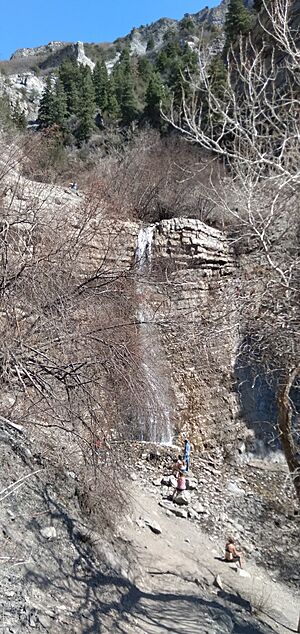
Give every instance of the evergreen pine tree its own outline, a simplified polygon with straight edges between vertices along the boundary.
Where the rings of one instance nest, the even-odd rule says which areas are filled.
[[[46,86],[43,94],[41,99],[38,114],[38,119],[41,127],[48,127],[52,126],[55,122],[55,101],[54,92],[52,84],[52,80],[50,76],[48,76],[46,82]]]
[[[79,103],[80,70],[75,61],[67,60],[60,66],[59,71],[59,78],[63,86],[66,97],[67,103],[67,110],[69,115],[76,114],[78,113]]]
[[[187,35],[194,34],[196,29],[196,25],[195,22],[189,14],[186,14],[183,19],[179,22],[180,33],[183,35]]]
[[[226,105],[227,93],[226,89],[227,83],[227,70],[222,57],[217,55],[212,60],[209,65],[208,70],[209,82],[214,96],[224,104],[224,108],[226,111]],[[201,95],[201,99],[202,115],[201,120],[204,127],[209,126],[210,130],[213,128],[218,135],[218,130],[223,121],[223,115],[211,109],[206,95],[205,93]]]
[[[129,46],[126,46],[121,53],[119,61],[119,65],[122,69],[123,73],[126,75],[131,73],[131,68],[130,51],[128,47]]]
[[[95,94],[92,76],[90,69],[86,66],[85,67],[81,66],[80,69],[79,102],[78,111],[78,125],[76,133],[76,137],[80,145],[83,142],[88,141],[94,127],[95,103]]]
[[[128,125],[137,117],[138,111],[137,103],[134,92],[134,85],[133,80],[131,75],[124,76],[122,95],[122,100],[120,105],[122,121],[124,125]]]
[[[120,116],[120,109],[116,95],[116,92],[114,80],[113,76],[110,76],[108,84],[107,101],[107,113],[109,117],[110,118],[114,120],[114,119],[118,119]]]
[[[198,56],[196,52],[186,43],[183,50],[182,57],[182,66],[184,70],[188,72],[189,75],[197,74],[198,70]]]
[[[24,110],[21,110],[20,104],[18,100],[12,111],[11,117],[18,129],[22,130],[26,129],[27,123],[27,121],[25,115]]]
[[[149,120],[154,126],[158,126],[161,118],[160,113],[160,105],[163,99],[164,95],[164,88],[160,76],[154,72],[150,78],[148,86],[146,93],[146,99],[145,114]]]
[[[138,110],[138,106],[135,94],[134,78],[133,75],[129,49],[125,48],[122,52],[118,63],[115,67],[113,73],[113,79],[115,83],[115,92],[117,101],[120,109],[122,121],[125,125],[129,124],[136,118]]]
[[[223,97],[226,85],[227,79],[227,74],[225,65],[223,61],[220,56],[215,56],[212,60],[210,64],[208,69],[208,73],[210,77],[210,83],[213,91],[215,95],[219,98]]]
[[[182,96],[183,84],[184,86],[186,97],[189,90],[189,84],[184,81],[182,66],[181,61],[177,57],[174,62],[169,80],[170,87],[173,97],[174,102],[174,106],[177,107],[181,104],[182,100]]]
[[[117,102],[120,106],[122,99],[123,76],[122,70],[118,62],[114,67],[112,73],[110,77],[110,82],[113,81],[114,91]]]
[[[157,70],[161,73],[165,73],[166,69],[167,70],[169,63],[168,56],[165,50],[163,49],[162,49],[159,54],[156,61],[156,66]]]
[[[149,35],[151,36],[148,38],[146,50],[147,52],[153,50],[155,46],[155,43],[153,35]]]
[[[107,109],[108,101],[108,84],[109,82],[107,69],[105,64],[103,60],[102,62],[97,62],[93,74],[93,79],[95,94],[95,99],[96,105],[101,109],[101,115]]]
[[[146,57],[140,57],[138,61],[138,72],[142,80],[148,84],[149,81],[153,71],[153,66],[150,62]]]
[[[230,0],[229,3],[225,21],[225,25],[226,43],[225,47],[228,48],[232,42],[234,42],[239,35],[248,33],[251,27],[251,16],[249,11],[244,5],[243,0]]]
[[[59,78],[56,83],[54,94],[54,114],[55,122],[61,129],[63,132],[65,129],[66,121],[68,116],[67,105],[67,97],[61,80]]]

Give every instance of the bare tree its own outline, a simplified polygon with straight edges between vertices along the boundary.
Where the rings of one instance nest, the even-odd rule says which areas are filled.
[[[32,182],[21,175],[22,152],[16,148],[7,150],[3,142],[2,178],[0,175],[1,210],[0,239],[0,325],[1,351],[0,355],[1,413],[9,424],[42,431],[36,437],[40,451],[44,450],[51,465],[75,472],[82,503],[92,511],[101,511],[108,520],[111,512],[121,501],[118,466],[124,461],[120,449],[123,441],[134,438],[137,431],[133,420],[127,421],[124,403],[131,414],[138,411],[145,395],[151,389],[140,375],[140,352],[137,344],[134,302],[135,291],[130,267],[112,257],[112,253],[118,252],[118,242],[125,239],[112,221],[107,232],[107,211],[102,198],[92,191],[86,196],[72,198],[69,193],[48,184]],[[109,500],[106,488],[112,492]]]
[[[263,367],[277,394],[278,432],[299,500],[300,496],[300,471],[299,448],[296,424],[300,368],[299,331],[300,326],[299,301],[299,194],[300,190],[299,145],[300,132],[299,33],[293,10],[293,0],[279,0],[269,3],[263,0],[263,5],[252,33],[248,38],[241,38],[228,52],[226,76],[222,93],[216,91],[205,60],[200,63],[198,81],[191,80],[188,97],[183,90],[181,120],[173,112],[165,118],[191,141],[216,154],[226,167],[227,176],[221,180],[219,189],[209,182],[206,191],[207,198],[217,205],[237,251],[240,265],[236,294],[242,322],[242,352],[255,367]]]

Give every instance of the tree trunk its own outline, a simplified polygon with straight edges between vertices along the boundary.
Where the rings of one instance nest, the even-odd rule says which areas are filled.
[[[292,477],[299,503],[300,503],[300,460],[298,456],[298,449],[293,436],[292,425],[292,420],[293,412],[290,397],[290,392],[294,383],[300,372],[300,365],[290,370],[286,378],[285,383],[278,393],[278,416],[277,423],[280,435],[281,442],[287,463]]]

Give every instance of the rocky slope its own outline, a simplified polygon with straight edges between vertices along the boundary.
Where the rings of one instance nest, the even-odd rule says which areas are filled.
[[[118,522],[113,537],[103,530],[103,523],[95,527],[83,513],[75,474],[52,463],[48,456],[39,450],[39,429],[16,430],[1,420],[0,425],[1,462],[0,481],[1,486],[0,509],[1,562],[0,570],[2,625],[5,631],[15,634],[32,632],[67,633],[161,634],[170,631],[174,634],[186,632],[187,622],[191,632],[199,634],[268,634],[297,630],[299,591],[282,583],[281,569],[271,575],[256,566],[257,555],[261,547],[266,561],[267,553],[261,544],[249,549],[248,540],[255,541],[259,525],[264,535],[267,527],[257,518],[255,535],[248,536],[236,521],[232,522],[232,504],[226,511],[228,521],[221,517],[207,535],[207,516],[215,517],[215,507],[209,508],[221,483],[222,464],[210,468],[208,460],[193,464],[193,476],[190,480],[193,502],[183,506],[174,505],[165,498],[170,489],[166,485],[160,490],[161,479],[168,480],[170,476],[168,453],[161,456],[162,449],[145,444],[135,444],[130,447],[131,462],[127,463],[127,480],[123,479],[123,492],[126,496],[127,509]],[[223,563],[222,557],[227,525],[240,539],[246,554],[246,567],[242,574],[233,566]],[[227,491],[227,498],[242,500],[240,489],[254,488],[260,481],[260,470],[252,483],[253,471],[235,483],[235,490]],[[279,543],[284,544],[283,533],[289,532],[289,551],[296,551],[299,545],[292,537],[292,521],[285,516],[282,528],[274,527],[280,534]],[[116,459],[117,446],[112,444],[107,466],[111,467]],[[248,531],[248,518],[244,517],[243,522]],[[232,470],[230,476],[237,478],[237,471]],[[223,485],[228,481],[225,474]]]

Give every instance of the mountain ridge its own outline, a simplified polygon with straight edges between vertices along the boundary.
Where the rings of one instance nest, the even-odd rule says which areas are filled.
[[[169,28],[171,27],[178,28],[183,20],[188,19],[194,20],[196,24],[202,24],[207,23],[208,25],[223,26],[226,12],[229,0],[222,0],[220,4],[215,7],[206,7],[195,13],[185,13],[183,17],[178,20],[164,16],[148,24],[137,27],[133,27],[130,33],[120,36],[111,42],[107,41],[93,42],[83,42],[84,46],[91,44],[99,46],[111,46],[116,44],[123,40],[127,40],[131,38],[134,33],[141,33],[146,37],[150,35],[158,29],[165,27]],[[8,61],[13,61],[17,59],[56,52],[61,49],[78,42],[53,40],[46,44],[43,44],[36,47],[21,47],[15,50],[11,55]]]
[[[28,121],[34,122],[37,118],[41,98],[45,90],[47,77],[51,73],[55,75],[61,64],[67,60],[75,61],[79,65],[87,66],[92,70],[97,62],[105,62],[109,74],[111,73],[125,47],[129,49],[132,57],[148,59],[152,64],[155,55],[159,55],[166,43],[166,39],[174,34],[181,48],[188,44],[191,49],[198,49],[202,43],[207,44],[212,48],[212,55],[221,52],[224,44],[224,32],[223,28],[229,0],[223,0],[217,7],[205,7],[192,15],[187,13],[179,20],[163,17],[150,24],[133,27],[129,33],[111,42],[70,42],[53,40],[48,43],[35,47],[20,48],[14,51],[8,61],[0,61],[0,96],[8,102],[11,109],[20,109]]]

